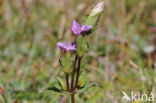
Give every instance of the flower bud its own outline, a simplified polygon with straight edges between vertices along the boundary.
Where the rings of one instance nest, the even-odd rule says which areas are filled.
[[[86,82],[86,76],[87,78],[86,73],[87,72],[83,72],[80,76],[78,83],[79,88],[80,87],[83,87],[84,86]]]
[[[88,46],[86,41],[84,37],[80,36],[78,39],[77,44],[77,54],[79,58],[80,56],[80,58],[87,52],[88,48]]]
[[[89,34],[93,32],[96,28],[97,24],[99,21],[99,19],[101,15],[104,8],[104,2],[99,2],[95,7],[94,9],[93,7],[93,9],[89,15],[90,16],[85,16],[83,19],[85,25],[92,25],[92,27],[90,31],[91,32],[87,34]]]
[[[67,90],[66,84],[65,83],[62,79],[58,77],[59,78],[57,78],[60,85],[62,89],[63,90]]]
[[[66,74],[69,74],[71,71],[71,58],[70,60],[71,57],[69,53],[65,53],[65,55],[61,58],[60,63],[63,70]]]
[[[94,16],[99,13],[103,11],[104,7],[104,2],[99,2],[94,8],[91,12],[89,16],[90,18],[90,16]]]

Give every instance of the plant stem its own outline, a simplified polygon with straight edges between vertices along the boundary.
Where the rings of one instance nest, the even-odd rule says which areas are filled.
[[[69,91],[69,78],[67,73],[66,75],[66,79],[67,91]]]
[[[71,94],[71,102],[74,103],[75,103],[75,101],[74,94]]]
[[[76,88],[78,83],[80,71],[81,59],[81,58],[78,59],[78,63],[77,74],[76,79],[75,88]]]
[[[76,66],[77,62],[78,56],[76,55],[73,66],[72,74],[71,81],[71,91],[69,92],[73,93],[71,95],[71,102],[74,103],[75,103],[74,92],[73,94],[74,90],[74,78]]]
[[[78,57],[76,56],[78,55],[76,55],[73,66],[72,74],[71,81],[71,91],[73,91],[74,85],[74,80],[75,70],[77,62]]]

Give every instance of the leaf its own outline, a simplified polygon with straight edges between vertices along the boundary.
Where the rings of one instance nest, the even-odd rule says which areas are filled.
[[[99,84],[96,82],[86,82],[84,87],[83,87],[77,91],[77,93],[81,93],[88,90],[90,88],[96,86],[94,87],[99,87]]]
[[[58,82],[59,81],[55,81],[55,82],[50,83],[46,90],[50,90],[56,92],[62,92],[63,91],[61,87]]]
[[[85,71],[83,71],[80,76],[78,84],[79,87],[83,87],[85,85],[87,78],[86,79],[87,75]]]
[[[61,87],[62,87],[63,90],[67,90],[65,82],[60,78],[59,77],[57,78],[59,82]]]
[[[61,93],[70,94],[70,92],[68,92],[62,89],[62,88],[59,82],[57,81],[53,81],[55,82],[49,83],[49,85],[47,87],[44,91],[49,90],[47,91],[52,91],[57,93]]]

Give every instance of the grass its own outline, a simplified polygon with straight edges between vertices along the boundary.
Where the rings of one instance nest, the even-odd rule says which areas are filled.
[[[64,1],[54,0],[30,0],[26,1],[22,0],[0,0],[0,85],[8,95],[9,103],[14,103],[14,101],[18,101],[18,103],[69,103],[68,97],[62,94],[57,94],[49,91],[42,93],[41,92],[47,85],[50,82],[56,80],[57,75],[62,76],[62,72],[59,66],[58,60],[60,55],[60,51],[56,46],[57,41],[71,40],[75,39],[70,30],[72,20],[75,19],[81,21],[83,16],[88,13],[97,1],[93,0],[68,0]],[[90,35],[88,41],[90,44],[90,50],[82,61],[82,68],[86,70],[88,74],[88,81],[97,81],[100,85],[100,87],[96,87],[90,88],[87,92],[76,95],[76,103],[121,103],[122,90],[130,94],[130,91],[150,93],[156,93],[156,83],[155,79],[156,71],[153,66],[155,61],[154,56],[155,51],[147,52],[145,51],[151,49],[147,48],[151,45],[155,47],[156,43],[155,26],[156,28],[156,5],[155,0],[104,0],[105,4],[105,8],[100,20],[97,31]]]

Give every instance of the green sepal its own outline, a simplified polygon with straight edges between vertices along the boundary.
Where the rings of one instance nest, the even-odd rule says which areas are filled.
[[[85,16],[83,19],[84,24],[87,25],[92,25],[92,27],[90,31],[91,32],[86,32],[89,34],[96,30],[97,28],[97,24],[99,20],[101,13],[99,13],[93,16]]]
[[[80,36],[78,39],[77,44],[77,53],[78,57],[82,58],[81,57],[88,51],[88,45],[84,37]]]
[[[60,62],[60,64],[63,70],[66,74],[69,74],[70,73],[72,69],[71,68],[71,57],[70,53],[65,53],[65,55],[59,60]]]

